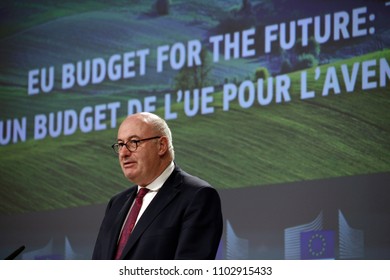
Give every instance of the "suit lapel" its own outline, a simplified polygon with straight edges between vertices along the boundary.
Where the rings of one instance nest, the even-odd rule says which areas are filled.
[[[122,257],[126,255],[131,249],[142,234],[153,221],[162,210],[173,200],[180,191],[181,177],[179,174],[179,168],[176,166],[174,171],[163,185],[149,205],[137,223],[135,227],[123,252]]]
[[[110,259],[113,259],[115,255],[117,247],[117,243],[121,229],[125,220],[129,210],[136,196],[137,190],[137,186],[134,186],[129,193],[125,196],[124,195],[123,201],[118,203],[118,205],[123,205],[123,206],[114,218],[115,220],[113,224],[117,226],[112,229],[111,234],[109,249]],[[114,213],[116,213],[115,210]]]

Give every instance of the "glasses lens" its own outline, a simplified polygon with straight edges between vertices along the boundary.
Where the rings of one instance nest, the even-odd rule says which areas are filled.
[[[120,144],[116,143],[112,145],[112,147],[115,153],[119,153],[119,145]]]
[[[137,142],[133,141],[130,141],[126,143],[126,146],[129,151],[134,152],[137,148]]]
[[[126,143],[116,143],[112,145],[114,152],[119,154],[120,150],[124,147],[125,147],[131,152],[135,151],[137,148],[137,142],[130,141]]]

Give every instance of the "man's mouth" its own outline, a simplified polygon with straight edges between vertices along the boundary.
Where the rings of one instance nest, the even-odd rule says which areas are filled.
[[[122,163],[123,167],[127,168],[125,167],[130,167],[134,165],[136,162],[132,161],[125,161]]]

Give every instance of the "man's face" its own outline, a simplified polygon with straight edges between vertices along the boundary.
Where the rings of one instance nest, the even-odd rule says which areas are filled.
[[[138,148],[134,152],[130,152],[125,146],[119,151],[119,160],[123,173],[132,182],[141,186],[145,186],[152,182],[159,174],[159,163],[160,163],[158,138],[147,141],[143,141],[138,144]],[[141,119],[135,116],[131,116],[122,123],[118,130],[118,143],[125,143],[130,140],[138,140],[158,136],[160,136],[152,130],[150,126]]]

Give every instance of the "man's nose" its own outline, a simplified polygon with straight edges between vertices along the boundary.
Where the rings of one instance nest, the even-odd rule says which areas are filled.
[[[120,149],[119,148],[119,152],[118,153],[120,157],[127,156],[130,154],[131,154],[131,153],[125,145]]]

